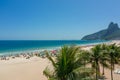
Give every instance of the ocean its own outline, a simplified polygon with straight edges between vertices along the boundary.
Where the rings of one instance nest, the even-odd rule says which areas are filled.
[[[60,48],[61,46],[68,45],[84,45],[93,44],[107,42],[103,40],[0,40],[0,55],[14,54],[27,52],[31,52],[37,50],[35,51],[39,50],[52,49]]]

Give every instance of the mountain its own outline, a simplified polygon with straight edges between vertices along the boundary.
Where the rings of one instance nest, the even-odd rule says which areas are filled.
[[[95,33],[88,35],[83,37],[82,40],[120,40],[120,29],[117,23],[115,23],[111,22],[108,26],[108,28]]]

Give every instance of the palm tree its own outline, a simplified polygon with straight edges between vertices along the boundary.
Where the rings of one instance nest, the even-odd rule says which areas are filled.
[[[113,75],[114,65],[117,63],[119,63],[120,52],[119,54],[118,50],[118,46],[117,48],[116,44],[112,44],[110,45],[109,45],[107,49],[109,54],[108,56],[109,56],[111,67],[111,80],[113,80]]]
[[[109,60],[107,56],[108,55],[107,50],[107,45],[106,44],[102,44],[101,47],[101,58],[100,63],[102,66],[103,67],[102,74],[102,75],[106,74],[104,72],[104,68],[109,68],[109,64],[106,62]]]
[[[90,52],[86,50],[81,50],[80,53],[79,57],[81,59],[81,61],[83,63],[84,66],[84,70],[86,69],[86,65],[89,63],[90,59],[89,57],[90,56]],[[86,77],[86,75],[84,74],[84,77]],[[85,72],[85,71],[84,71]]]
[[[55,60],[52,60],[54,59],[50,56],[48,55],[50,54],[46,53],[48,59],[51,61],[54,68],[54,72],[53,70],[52,73],[48,74],[49,72],[50,71],[45,71],[44,69],[44,73],[47,77],[48,75],[49,80],[51,79],[52,80],[79,80],[83,77],[80,76],[82,76],[83,68],[82,69],[83,63],[82,64],[81,59],[78,57],[79,53],[79,49],[81,48],[73,46],[69,47],[68,46],[64,46],[64,48],[63,46],[60,52],[57,56]],[[51,74],[53,75],[50,75]]]
[[[90,54],[90,52],[86,50],[81,50],[80,52],[79,59],[80,57],[84,64],[84,68],[85,66],[89,61],[91,59],[89,58]]]
[[[102,56],[101,55],[101,45],[97,45],[90,50],[92,51],[90,56],[91,60],[92,67],[95,68],[96,74],[96,80],[100,77],[100,64]]]

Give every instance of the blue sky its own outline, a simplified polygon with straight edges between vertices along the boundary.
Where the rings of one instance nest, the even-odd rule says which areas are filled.
[[[120,20],[120,0],[0,0],[0,40],[51,40],[72,39],[77,40],[81,39],[84,35],[90,34],[99,30],[107,28],[108,24],[112,21],[119,24]]]

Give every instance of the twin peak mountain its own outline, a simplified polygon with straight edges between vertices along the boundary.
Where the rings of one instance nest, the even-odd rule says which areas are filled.
[[[120,29],[117,23],[115,23],[111,22],[108,27],[108,28],[95,33],[88,35],[83,37],[82,40],[120,40]]]

